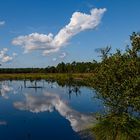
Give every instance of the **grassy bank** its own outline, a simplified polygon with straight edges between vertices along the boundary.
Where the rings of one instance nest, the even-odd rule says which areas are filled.
[[[18,74],[12,73],[14,74],[0,74],[0,80],[42,80],[40,79],[48,80],[59,80],[63,81],[67,80],[65,81],[70,80],[81,81],[85,82],[83,81],[87,81],[92,77],[93,77],[94,74],[92,73],[75,73],[71,74],[63,73],[65,74],[60,73],[56,73],[52,74],[54,73],[50,74],[52,73],[47,74],[41,73],[32,73],[22,74]]]

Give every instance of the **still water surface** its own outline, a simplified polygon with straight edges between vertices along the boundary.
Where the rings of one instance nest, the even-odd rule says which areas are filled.
[[[85,87],[67,86],[61,87],[56,83],[52,83],[44,81],[33,82],[27,81],[2,81],[0,84],[0,140],[48,140],[79,140],[84,138],[78,133],[80,132],[90,125],[95,122],[94,114],[98,112],[103,112],[103,104],[101,100],[94,98],[96,95],[93,89]]]

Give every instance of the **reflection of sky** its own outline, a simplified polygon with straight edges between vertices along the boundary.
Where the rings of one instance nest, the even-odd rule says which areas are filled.
[[[71,98],[69,98],[69,94],[68,87],[61,87],[56,83],[48,83],[44,81],[37,81],[37,86],[41,87],[43,88],[30,88],[35,86],[34,82],[26,81],[26,88],[24,81],[5,81],[0,83],[0,89],[1,93],[0,100],[0,139],[5,140],[9,140],[9,138],[17,137],[21,140],[25,140],[26,138],[21,136],[27,136],[29,131],[32,136],[32,140],[37,140],[41,138],[42,140],[49,139],[55,139],[59,138],[62,140],[68,139],[66,140],[76,139],[76,140],[80,137],[75,132],[82,130],[87,127],[90,123],[95,121],[94,118],[86,114],[94,113],[101,110],[102,103],[99,101],[92,98],[95,94],[93,91],[88,88],[84,87],[80,88],[80,94],[76,95],[74,92],[71,94]],[[55,130],[58,132],[55,132],[55,136],[53,135]],[[13,131],[10,130],[17,130]]]
[[[8,93],[14,89],[8,85],[9,84],[5,82],[1,84],[0,92],[2,97],[5,97],[3,98],[8,99],[9,98]]]
[[[7,125],[7,122],[3,120],[0,120],[0,125]]]
[[[51,112],[55,110],[59,112],[60,115],[67,119],[70,123],[74,131],[80,131],[89,126],[93,121],[93,117],[89,115],[82,114],[79,112],[71,108],[61,99],[60,98],[57,94],[55,94],[47,92],[43,94],[38,96],[31,94],[25,94],[26,99],[23,103],[23,101],[14,102],[14,106],[18,109],[23,110],[27,110],[31,112],[36,113],[47,111]]]

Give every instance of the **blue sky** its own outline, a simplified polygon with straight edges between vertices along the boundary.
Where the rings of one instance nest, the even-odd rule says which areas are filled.
[[[66,62],[79,61],[91,61],[94,59],[99,60],[98,54],[95,51],[96,48],[101,48],[111,44],[113,52],[117,48],[124,50],[127,43],[129,45],[129,35],[134,31],[140,31],[140,7],[140,0],[0,0],[0,61],[3,67],[45,67],[49,65],[56,65],[62,61]],[[93,8],[98,8],[97,20],[95,25],[94,20],[92,20],[92,15],[89,19],[88,25],[82,29],[77,26],[71,26],[70,20],[72,15],[76,15],[76,11],[77,13],[76,20],[80,20],[76,23],[78,24],[85,25],[86,21],[83,16],[85,12],[85,14],[89,16],[91,15],[90,11],[95,9]],[[51,46],[48,42],[48,35],[49,33],[53,34],[53,38],[50,34],[49,39],[53,41],[51,41]],[[71,31],[70,35],[66,34],[67,31]],[[56,40],[63,41],[56,44]],[[72,30],[65,29],[72,27]],[[75,22],[75,17],[71,20]],[[59,31],[63,30],[63,35]],[[34,42],[29,41],[32,38]],[[102,9],[102,11],[99,11],[99,8]],[[81,22],[80,23],[81,17],[83,17]],[[89,26],[89,22],[90,23],[92,27]],[[34,48],[30,49],[32,45]],[[43,53],[46,51],[45,56]],[[81,24],[82,21],[85,24]],[[57,34],[60,37],[56,37]],[[104,8],[107,10],[103,10]]]

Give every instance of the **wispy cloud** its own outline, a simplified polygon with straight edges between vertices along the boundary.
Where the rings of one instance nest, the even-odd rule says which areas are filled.
[[[64,58],[65,58],[67,54],[65,53],[67,52],[62,52],[59,57],[63,59]]]
[[[52,62],[53,60],[54,62],[58,60],[61,60],[61,62],[63,58],[64,59],[67,55],[67,53],[65,52],[60,53],[57,57],[52,58]]]
[[[5,21],[0,21],[0,26],[1,26],[5,25]]]
[[[43,55],[46,55],[50,53],[57,52],[62,47],[67,45],[70,39],[80,32],[90,29],[95,29],[99,24],[103,15],[106,10],[106,8],[100,9],[95,8],[90,11],[90,14],[83,13],[79,12],[74,12],[70,20],[69,24],[68,24],[61,29],[60,30],[55,36],[51,33],[50,32],[47,36],[46,34],[32,33],[28,35],[24,35],[16,37],[12,42],[13,45],[21,46],[24,48],[24,52],[26,53],[31,52],[35,50],[43,50]]]
[[[52,58],[52,61],[57,61],[57,58]]]
[[[13,51],[12,56],[14,56],[14,57],[18,55],[18,54],[14,52]]]

